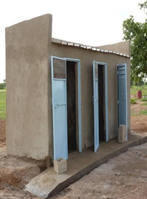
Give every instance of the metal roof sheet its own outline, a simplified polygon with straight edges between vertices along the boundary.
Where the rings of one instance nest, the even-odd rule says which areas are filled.
[[[70,42],[63,40],[52,38],[52,43],[63,45],[67,46],[71,46],[84,49],[95,51],[101,52],[102,53],[113,54],[125,57],[130,58],[130,56],[125,54],[120,53],[109,50],[103,50],[98,48],[94,46],[91,46],[78,43],[72,42]]]

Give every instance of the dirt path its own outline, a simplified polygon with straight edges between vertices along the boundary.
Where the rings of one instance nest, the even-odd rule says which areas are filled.
[[[94,170],[88,175],[84,177],[80,180],[67,188],[59,194],[53,197],[53,199],[147,199],[147,142],[146,144],[131,148],[130,148],[128,152],[122,154],[115,158],[114,158],[107,163],[102,165]]]

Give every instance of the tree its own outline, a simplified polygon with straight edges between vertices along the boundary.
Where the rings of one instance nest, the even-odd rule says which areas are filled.
[[[131,82],[134,83],[139,83],[141,82],[143,78],[147,78],[147,18],[143,23],[137,22],[136,23],[133,16],[131,16],[123,22],[123,29],[124,39],[130,41],[131,60]],[[140,9],[145,9],[145,13],[147,16],[147,0],[143,3],[138,5],[140,6]]]
[[[141,9],[145,9],[146,12],[147,10],[146,11],[147,5],[147,1],[143,2],[145,3],[140,3],[139,5]]]

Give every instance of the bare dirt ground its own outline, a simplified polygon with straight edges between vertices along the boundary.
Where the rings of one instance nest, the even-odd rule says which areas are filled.
[[[131,122],[132,130],[133,130],[139,133],[146,132],[147,132],[147,116],[145,115],[140,116],[142,117],[138,116],[132,116],[131,118]]]
[[[147,199],[147,144],[130,149],[128,152],[127,152],[113,159],[106,164],[104,164],[93,171],[91,173],[72,185],[53,198],[72,199],[78,199],[89,198],[93,199],[97,198],[102,199]],[[39,165],[35,162],[17,158],[15,157],[7,156],[6,152],[5,137],[5,121],[0,119],[0,199],[39,199],[23,190],[26,184],[35,176],[39,174],[41,170]],[[131,118],[131,126],[132,130],[140,133],[147,132],[147,115],[138,115],[138,113],[145,108],[140,102],[136,104],[131,106],[131,112],[134,114]]]
[[[10,156],[7,155],[6,150],[6,145],[5,140],[6,142],[5,133],[5,122],[4,120],[0,120],[0,199],[39,199],[35,196],[34,196],[23,190],[26,184],[34,177],[40,173],[43,168],[43,164],[32,160],[27,160]]]
[[[127,152],[120,155],[114,158],[107,163],[102,165],[94,170],[89,174],[67,188],[63,191],[57,195],[52,198],[55,199],[147,199],[147,142],[146,144],[131,148]]]
[[[6,136],[5,135],[5,120],[0,120],[0,147],[4,145],[5,145]]]
[[[138,113],[142,112],[140,111],[147,110],[147,105],[143,105],[144,103],[140,101],[137,101],[137,104],[131,105],[131,128],[132,130],[137,132],[139,133],[143,132],[147,132],[147,115],[142,115]]]
[[[34,177],[39,174],[41,170],[39,166],[35,161],[31,160],[27,160],[14,157],[10,156],[7,155],[6,150],[6,146],[2,146],[1,148],[0,146],[0,199],[37,199],[37,197],[33,196],[27,192],[24,191],[25,184],[26,184]]]

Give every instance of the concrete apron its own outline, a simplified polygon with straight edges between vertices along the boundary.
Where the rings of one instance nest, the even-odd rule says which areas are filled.
[[[128,148],[137,145],[147,142],[147,135],[141,136],[134,134],[130,134],[129,137],[128,142],[121,144],[117,143],[116,140],[113,140],[108,143],[100,143],[100,147],[98,151],[98,152],[95,153],[91,150],[87,150],[81,153],[77,152],[74,152],[69,154],[68,167],[68,171],[65,173],[60,175],[55,172],[53,167],[51,167],[46,170],[39,175],[34,178],[26,185],[25,190],[28,191],[33,194],[43,198],[48,198],[59,192],[68,186],[82,177],[87,174],[95,168],[104,163],[115,156],[119,155],[119,154],[128,150]]]

